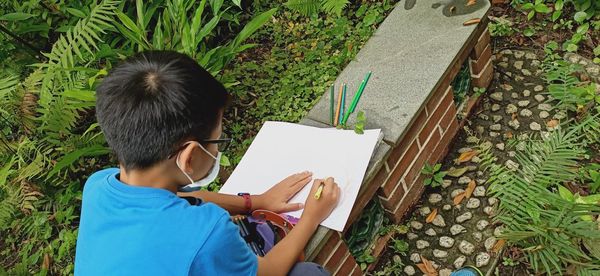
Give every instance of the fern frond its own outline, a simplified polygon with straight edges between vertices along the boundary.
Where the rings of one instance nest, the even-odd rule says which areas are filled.
[[[292,10],[296,11],[300,13],[305,16],[309,16],[318,13],[321,7],[321,0],[289,0],[283,5],[285,5]]]
[[[335,14],[339,16],[340,16],[344,8],[349,4],[349,0],[323,0],[322,3],[322,8],[326,13],[331,14]]]

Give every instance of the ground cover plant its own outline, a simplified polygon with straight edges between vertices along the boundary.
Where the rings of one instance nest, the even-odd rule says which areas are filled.
[[[94,89],[114,64],[135,52],[147,49],[173,49],[190,55],[223,81],[234,95],[234,101],[227,115],[226,131],[233,135],[239,145],[225,155],[234,157],[221,162],[235,165],[264,120],[298,121],[340,71],[354,56],[392,7],[390,1],[345,3],[343,9],[330,14],[316,12],[307,16],[285,7],[283,2],[261,1],[184,0],[120,1],[6,1],[0,4],[0,55],[3,59],[0,77],[0,246],[0,274],[72,274],[82,184],[91,173],[102,168],[115,165],[94,117]]]

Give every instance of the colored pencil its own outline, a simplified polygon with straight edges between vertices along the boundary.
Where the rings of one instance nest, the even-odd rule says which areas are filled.
[[[354,112],[360,98],[372,73],[370,70],[365,77],[365,78],[361,83],[355,95],[354,96],[350,106],[347,113],[345,114],[343,119],[342,124],[346,124],[347,120],[352,113]]]
[[[343,86],[340,86],[340,89],[338,95],[338,100],[335,117],[334,122],[334,126],[338,126],[337,125],[341,118],[340,119],[341,107],[342,96]]]
[[[334,123],[334,84],[332,84],[330,90],[330,122],[332,126]]]
[[[338,124],[342,124],[343,119],[345,112],[345,107],[346,91],[347,87],[346,83],[343,83],[342,97],[341,104],[341,112]]]

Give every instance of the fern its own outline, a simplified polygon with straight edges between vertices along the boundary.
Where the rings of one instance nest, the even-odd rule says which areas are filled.
[[[288,0],[284,5],[288,7],[290,9],[296,11],[305,16],[309,16],[317,13],[321,8],[321,0]]]
[[[516,158],[520,165],[520,169],[512,171],[501,165],[495,163],[494,157],[489,149],[482,149],[480,156],[486,169],[491,174],[488,180],[490,184],[489,193],[501,200],[494,220],[503,224],[506,228],[501,237],[522,249],[535,271],[545,270],[549,275],[560,274],[570,264],[576,265],[583,269],[598,269],[600,264],[581,249],[581,241],[599,239],[600,233],[597,222],[580,220],[582,215],[595,215],[600,213],[600,206],[575,203],[564,199],[548,189],[555,185],[575,179],[577,162],[584,154],[580,129],[588,126],[586,122],[563,131],[559,130],[553,132],[546,139],[529,141],[525,146],[525,150],[518,152]]]
[[[345,7],[349,4],[349,0],[324,0],[322,3],[322,8],[326,13],[331,14],[335,14],[339,16],[340,16]]]

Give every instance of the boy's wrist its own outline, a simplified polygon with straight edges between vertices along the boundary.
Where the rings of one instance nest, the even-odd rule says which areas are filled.
[[[260,195],[250,195],[250,197],[249,197],[252,204],[252,207],[250,211],[251,212],[255,210],[261,209],[265,209],[262,207],[264,206],[263,197]]]

